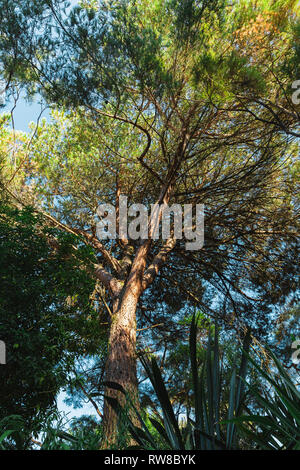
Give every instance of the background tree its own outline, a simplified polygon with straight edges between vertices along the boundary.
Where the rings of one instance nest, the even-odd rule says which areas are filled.
[[[56,408],[56,396],[60,389],[67,384],[74,364],[79,357],[99,353],[99,336],[101,332],[98,322],[97,313],[90,299],[94,282],[80,269],[91,255],[84,246],[78,246],[75,258],[73,245],[74,237],[46,228],[41,219],[35,217],[30,209],[18,210],[2,202],[0,214],[0,338],[5,341],[7,352],[7,362],[1,369],[0,419],[13,414],[22,416],[24,423],[24,446],[28,445],[31,435],[38,433],[49,410]],[[59,247],[54,253],[49,243],[49,239],[56,239]]]

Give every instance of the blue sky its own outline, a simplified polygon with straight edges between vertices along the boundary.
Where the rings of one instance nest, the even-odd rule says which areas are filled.
[[[30,131],[28,126],[31,121],[36,122],[41,112],[41,105],[39,104],[37,98],[34,102],[28,103],[22,96],[18,101],[14,110],[13,109],[13,114],[14,126],[15,130],[20,130],[26,132]],[[11,112],[13,108],[13,104],[9,102],[1,112]],[[43,112],[42,117],[49,119],[49,109]]]
[[[17,103],[13,113],[14,124],[15,130],[20,130],[26,132],[30,131],[28,126],[31,121],[36,122],[41,112],[41,106],[38,101],[37,97],[34,102],[29,103],[25,100],[25,96],[21,94],[21,96]],[[0,112],[11,112],[13,107],[13,103],[11,102],[3,109]],[[49,109],[43,112],[42,117],[45,117],[48,121],[49,117]],[[69,0],[71,7],[77,5],[79,0]]]

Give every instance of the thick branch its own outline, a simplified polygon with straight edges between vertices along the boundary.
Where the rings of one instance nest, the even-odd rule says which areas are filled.
[[[117,297],[120,293],[123,285],[124,284],[114,277],[114,276],[104,269],[102,265],[96,264],[94,266],[94,274],[97,279],[110,291],[113,297]]]
[[[73,229],[74,232],[84,237],[89,243],[91,245],[100,252],[111,267],[119,274],[121,271],[121,267],[119,261],[110,254],[96,236],[88,233],[83,230],[75,229]]]
[[[158,273],[160,269],[166,261],[169,253],[172,251],[176,244],[176,238],[169,238],[166,242],[164,246],[154,258],[152,263],[148,267],[145,272],[143,278],[142,286],[144,290],[153,282]]]

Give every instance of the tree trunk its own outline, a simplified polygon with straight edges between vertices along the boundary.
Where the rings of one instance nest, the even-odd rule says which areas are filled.
[[[115,302],[110,331],[108,358],[105,371],[105,380],[111,382],[115,382],[121,385],[128,393],[131,399],[138,405],[138,391],[136,367],[136,312],[139,295],[137,289],[126,289],[120,300]],[[117,433],[117,417],[115,412],[109,404],[105,400],[103,418],[104,446],[108,446],[115,441]],[[125,405],[125,398],[123,394],[106,386],[105,395],[117,399],[121,405]]]
[[[115,300],[113,306],[113,313],[111,321],[108,358],[105,371],[105,380],[111,382],[115,382],[121,385],[129,395],[131,400],[138,406],[138,389],[136,367],[136,311],[138,302],[143,290],[142,285],[142,281],[145,268],[147,255],[151,242],[149,239],[143,242],[137,252],[126,284]],[[107,446],[115,441],[117,434],[117,418],[116,414],[105,399],[104,407],[103,426],[105,446]],[[124,395],[120,392],[106,387],[105,394],[118,400],[121,405],[125,402]]]

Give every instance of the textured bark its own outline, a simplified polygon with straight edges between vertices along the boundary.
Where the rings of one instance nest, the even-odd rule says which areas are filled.
[[[137,403],[138,399],[138,393],[136,369],[136,309],[138,299],[134,293],[130,293],[123,300],[117,311],[113,313],[110,332],[109,345],[109,354],[106,366],[105,377],[105,381],[115,382],[121,385],[129,393],[131,398]],[[116,437],[117,429],[117,418],[116,414],[109,404],[105,402],[104,409],[103,426],[106,445],[113,443]],[[122,406],[125,402],[123,394],[107,387],[104,394],[117,399]]]
[[[108,358],[105,371],[105,380],[111,382],[115,382],[121,385],[129,394],[131,399],[138,405],[138,389],[136,369],[136,312],[137,306],[142,290],[142,277],[145,269],[146,261],[146,257],[150,242],[146,241],[139,249],[136,256],[127,282],[118,298],[115,299],[113,307],[113,315],[111,321]],[[104,439],[103,446],[105,447],[114,442],[117,434],[117,418],[116,414],[109,404],[105,400],[103,423]],[[121,405],[124,404],[124,396],[122,393],[107,387],[104,394],[118,400]]]

